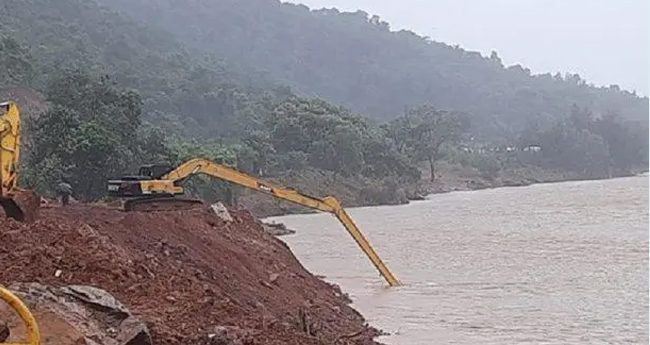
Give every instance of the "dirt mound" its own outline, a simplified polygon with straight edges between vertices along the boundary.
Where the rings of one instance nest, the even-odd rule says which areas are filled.
[[[284,243],[264,231],[262,224],[246,211],[231,211],[234,221],[228,222],[216,217],[210,209],[157,213],[126,213],[107,208],[73,205],[67,208],[44,208],[35,224],[26,224],[8,220],[0,224],[0,283],[7,285],[16,282],[36,282],[57,287],[76,284],[96,286],[109,292],[128,306],[135,316],[146,322],[155,344],[202,344],[217,343],[226,332],[243,344],[372,344],[377,331],[366,326],[361,315],[351,308],[339,289],[316,278],[303,268]]]

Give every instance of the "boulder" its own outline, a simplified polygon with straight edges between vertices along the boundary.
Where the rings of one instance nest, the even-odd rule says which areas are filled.
[[[291,229],[287,228],[285,224],[281,223],[264,223],[263,221],[262,225],[265,231],[270,234],[274,236],[282,236],[296,233],[296,231]]]
[[[211,207],[214,212],[217,216],[225,221],[229,222],[233,222],[233,218],[224,204],[220,202],[211,205]]]
[[[252,344],[255,336],[250,330],[245,330],[235,326],[215,326],[212,332],[208,334],[209,344],[212,345],[237,345]]]
[[[7,287],[13,292],[29,307],[39,326],[41,334],[42,344],[59,345],[67,344],[90,345],[152,345],[151,339],[147,326],[130,313],[126,307],[106,291],[90,286],[73,285],[57,288],[46,286],[36,283],[18,283]],[[7,320],[10,331],[8,342],[15,342],[24,341],[24,326],[18,317],[11,315],[12,310],[3,303],[0,307],[0,320]]]

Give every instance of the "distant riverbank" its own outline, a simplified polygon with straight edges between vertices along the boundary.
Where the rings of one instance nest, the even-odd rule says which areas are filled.
[[[435,181],[429,181],[430,171],[422,170],[423,179],[419,183],[404,186],[389,180],[377,181],[360,178],[344,177],[325,172],[312,170],[292,173],[282,177],[272,178],[274,182],[291,187],[304,193],[319,197],[330,195],[337,197],[345,207],[352,207],[407,204],[411,200],[419,200],[430,194],[477,190],[503,187],[526,186],[534,184],[581,180],[595,180],[631,176],[641,173],[647,173],[647,168],[625,173],[621,172],[607,176],[598,176],[543,169],[535,167],[519,167],[488,174],[469,167],[442,163],[437,168]],[[290,214],[309,213],[314,211],[258,193],[246,191],[239,198],[239,207],[247,209],[260,218]]]
[[[607,176],[582,174],[556,170],[548,170],[535,167],[519,167],[521,168],[508,169],[500,172],[498,176],[493,178],[453,168],[445,171],[438,176],[434,182],[427,181],[422,183],[421,188],[429,194],[434,194],[451,192],[456,191],[467,191],[505,187],[526,186],[536,184],[583,180],[598,180],[633,176],[644,173],[647,173],[648,169],[642,170],[642,169],[626,172],[613,173]]]

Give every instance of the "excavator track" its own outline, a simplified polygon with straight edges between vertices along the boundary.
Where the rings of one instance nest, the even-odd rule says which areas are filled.
[[[22,190],[18,189],[13,191],[5,197],[0,197],[0,205],[3,209],[7,217],[15,219],[21,222],[31,223],[36,219],[39,213],[41,204],[41,197],[33,191],[29,190]]]
[[[131,199],[124,202],[123,207],[124,211],[130,212],[134,211],[139,212],[176,211],[183,210],[189,210],[198,208],[203,205],[203,201],[198,199],[189,199],[170,196],[163,197],[143,197]]]

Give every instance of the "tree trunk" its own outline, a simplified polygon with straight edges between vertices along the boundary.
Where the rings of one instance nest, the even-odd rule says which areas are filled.
[[[83,195],[76,195],[76,199],[80,199],[85,202],[90,202],[92,199],[93,184],[94,184],[92,180],[88,182]],[[75,198],[75,194],[73,189],[73,193],[72,194]]]
[[[428,159],[430,167],[430,177],[431,181],[434,181],[435,179],[435,162],[432,156],[429,156]]]

